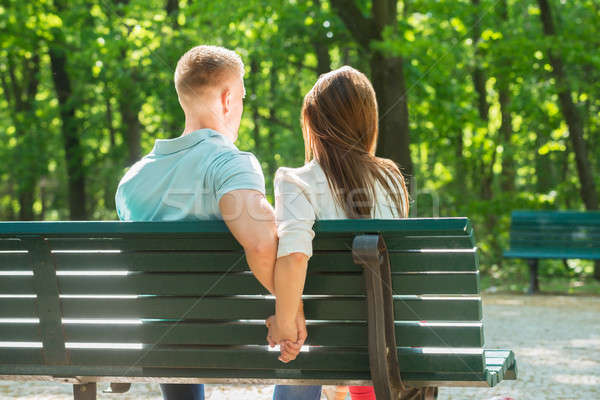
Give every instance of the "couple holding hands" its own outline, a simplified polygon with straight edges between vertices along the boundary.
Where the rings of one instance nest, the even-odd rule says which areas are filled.
[[[215,46],[197,46],[184,54],[177,63],[174,80],[178,98],[185,115],[185,127],[181,136],[173,139],[157,139],[151,152],[131,167],[120,181],[115,197],[119,219],[130,221],[199,220],[222,219],[245,250],[247,262],[255,277],[276,299],[275,314],[266,320],[268,330],[267,341],[271,346],[280,345],[279,360],[286,363],[296,359],[307,336],[306,324],[301,300],[309,259],[312,255],[313,223],[319,219],[374,218],[405,218],[408,214],[408,195],[402,174],[394,162],[375,156],[378,131],[378,113],[375,93],[369,79],[356,69],[346,66],[322,75],[305,97],[300,118],[305,147],[306,163],[300,168],[278,168],[275,178],[275,208],[266,200],[264,177],[259,163],[253,154],[239,150],[236,146],[245,93],[243,61],[234,51]],[[319,400],[321,395],[321,386],[276,385],[274,400]],[[160,384],[164,399],[204,399],[204,386],[199,384]],[[376,398],[371,387],[349,387],[352,400]]]

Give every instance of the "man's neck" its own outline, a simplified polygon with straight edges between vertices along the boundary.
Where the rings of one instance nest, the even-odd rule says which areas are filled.
[[[233,143],[234,138],[222,124],[217,124],[212,121],[194,120],[186,118],[184,130],[181,136],[184,136],[192,132],[202,129],[210,129],[219,133],[229,138]]]

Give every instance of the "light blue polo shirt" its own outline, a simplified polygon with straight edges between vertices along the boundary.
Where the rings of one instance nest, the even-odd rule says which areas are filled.
[[[253,154],[239,150],[229,138],[211,129],[201,129],[173,139],[156,139],[153,150],[130,168],[120,182],[115,197],[118,216],[121,220],[132,221],[199,220],[222,219],[218,204],[221,197],[231,191],[241,189],[252,189],[265,194],[265,185],[263,173],[259,163]]]

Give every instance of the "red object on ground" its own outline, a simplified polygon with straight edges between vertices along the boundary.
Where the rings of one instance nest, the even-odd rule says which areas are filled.
[[[349,386],[349,390],[352,400],[376,400],[375,394],[374,390],[372,386]]]

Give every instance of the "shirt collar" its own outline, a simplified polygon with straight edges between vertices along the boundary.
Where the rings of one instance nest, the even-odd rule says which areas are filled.
[[[188,134],[172,139],[156,139],[152,152],[155,154],[164,155],[174,153],[186,149],[195,145],[209,137],[221,134],[211,129],[199,129]]]

